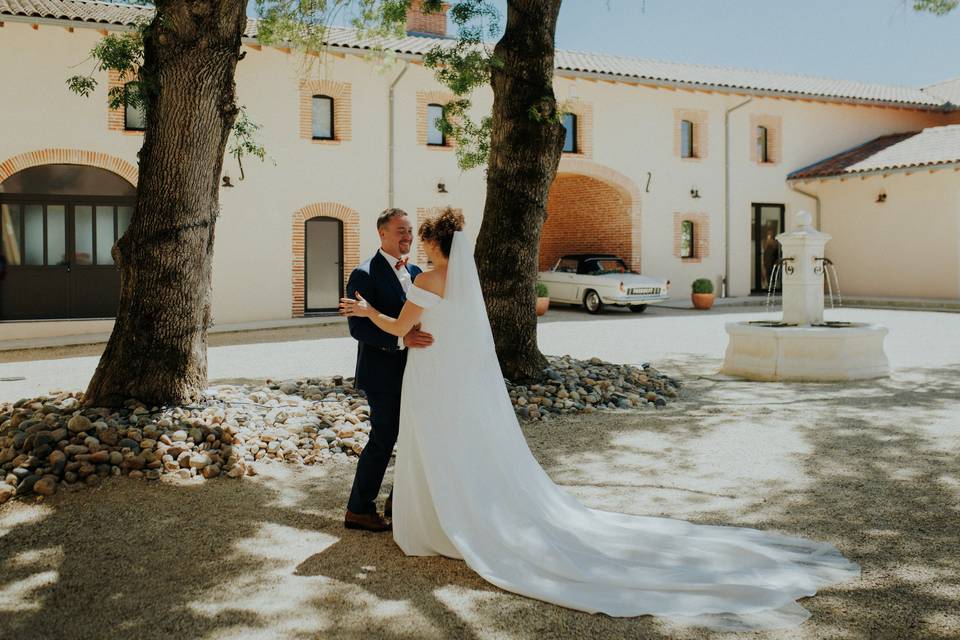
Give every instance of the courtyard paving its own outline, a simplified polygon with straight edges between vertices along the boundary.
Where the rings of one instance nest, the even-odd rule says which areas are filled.
[[[523,426],[530,447],[553,479],[592,508],[675,517],[706,523],[754,526],[831,542],[863,567],[862,577],[802,601],[814,617],[795,630],[742,635],[751,638],[960,638],[960,552],[956,537],[960,521],[960,314],[847,309],[828,312],[830,319],[880,322],[891,329],[886,345],[893,372],[888,380],[842,384],[753,384],[717,376],[725,344],[724,322],[775,317],[756,309],[719,309],[709,313],[653,308],[641,316],[615,310],[597,318],[575,310],[553,309],[539,326],[543,351],[636,364],[647,362],[687,382],[681,397],[662,410],[580,416]],[[387,537],[343,530],[340,522],[353,470],[351,465],[296,466],[266,463],[255,478],[194,483],[111,480],[98,489],[59,494],[42,502],[9,502],[0,509],[0,638],[170,638],[686,638],[737,637],[675,627],[652,618],[620,619],[582,614],[502,592],[481,580],[461,563],[441,558],[405,558]],[[342,324],[326,327],[220,338],[209,354],[211,380],[281,378],[350,373],[356,346]],[[0,378],[26,378],[0,384],[0,399],[8,400],[57,388],[82,388],[96,366],[98,346],[3,355]]]

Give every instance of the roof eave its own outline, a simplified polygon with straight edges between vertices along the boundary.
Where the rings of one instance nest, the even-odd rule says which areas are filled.
[[[954,161],[919,164],[897,167],[891,167],[840,173],[809,176],[787,177],[787,182],[801,183],[847,179],[900,173],[917,173],[923,171],[935,171],[952,168],[960,171],[960,159]]]
[[[604,72],[587,71],[557,68],[554,75],[565,77],[597,78],[637,85],[727,93],[732,95],[771,96],[799,100],[827,102],[841,104],[855,104],[924,111],[949,112],[960,110],[960,106],[946,102],[940,105],[852,98],[795,92],[734,87],[692,82],[662,80]],[[29,24],[44,24],[52,26],[130,31],[136,28],[131,25],[125,25],[112,22],[88,21],[69,18],[54,18],[4,14],[0,14],[0,22],[17,22]],[[330,45],[325,49],[342,53],[373,50],[373,47],[360,46]],[[424,54],[418,53],[395,51],[395,55],[404,60],[422,59]],[[256,37],[244,36],[241,41],[245,44],[261,44]],[[285,44],[276,44],[278,48]]]

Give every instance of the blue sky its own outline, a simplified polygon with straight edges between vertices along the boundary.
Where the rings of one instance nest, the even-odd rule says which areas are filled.
[[[920,86],[960,76],[960,8],[944,18],[912,11],[912,0],[563,0],[557,31],[558,48],[703,64],[734,66],[900,85]],[[492,0],[505,16],[506,0]]]

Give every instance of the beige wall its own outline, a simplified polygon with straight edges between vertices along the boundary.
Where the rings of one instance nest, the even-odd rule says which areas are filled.
[[[862,178],[832,179],[808,183],[805,188],[819,194],[822,201],[822,230],[833,237],[827,246],[827,256],[836,264],[842,295],[910,297],[960,299],[960,171],[947,169],[933,172],[922,170],[909,174],[897,173],[884,177],[878,175]],[[887,201],[877,204],[877,195],[883,191]]]
[[[260,138],[273,162],[247,161],[242,183],[234,159],[225,159],[225,171],[237,186],[221,189],[222,214],[218,221],[214,262],[214,321],[224,324],[291,317],[293,242],[291,227],[295,212],[315,203],[332,203],[359,212],[359,259],[370,257],[378,245],[374,218],[388,203],[388,88],[405,63],[399,61],[386,70],[358,55],[328,55],[310,77],[351,84],[351,138],[338,144],[318,144],[300,137],[300,80],[308,76],[300,57],[273,48],[248,47],[237,72],[238,100],[262,128]],[[612,180],[617,190],[630,196],[634,258],[644,272],[671,278],[675,297],[685,297],[693,278],[708,277],[718,282],[724,270],[724,111],[748,99],[744,96],[559,77],[555,82],[557,97],[589,115],[589,154],[564,160],[561,169]],[[960,115],[785,99],[755,98],[730,117],[730,294],[743,295],[750,291],[750,203],[784,203],[788,219],[800,208],[814,209],[813,201],[787,188],[786,173],[879,135],[959,121]],[[0,85],[11,98],[0,102],[4,134],[0,138],[0,162],[20,153],[64,147],[110,154],[135,164],[142,135],[107,130],[106,74],[91,99],[70,94],[63,83],[70,74],[86,70],[88,51],[102,36],[94,29],[77,25],[73,32],[54,26],[7,21],[0,31],[0,59],[24,61],[0,66]],[[417,141],[417,93],[443,90],[424,66],[411,63],[395,90],[395,204],[411,212],[449,205],[463,210],[470,235],[478,233],[485,195],[483,170],[459,171],[453,150],[429,148]],[[674,255],[675,216],[691,212],[707,217],[709,254],[699,261],[682,261]],[[684,161],[674,153],[674,126],[676,110],[704,112],[704,158]],[[763,167],[751,161],[751,120],[768,116],[781,123],[779,162]],[[493,98],[486,88],[475,97],[477,116],[488,112]],[[436,193],[437,181],[446,183],[447,194]],[[695,186],[702,198],[692,199],[689,190]]]

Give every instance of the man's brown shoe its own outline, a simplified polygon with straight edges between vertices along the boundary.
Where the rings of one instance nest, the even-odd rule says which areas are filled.
[[[353,513],[348,510],[345,515],[344,522],[344,526],[349,529],[356,529],[374,532],[381,532],[392,531],[392,524],[389,519],[385,518],[376,512],[367,514],[359,514]]]
[[[385,502],[384,509],[384,514],[386,518],[392,518],[392,497],[388,497]]]

